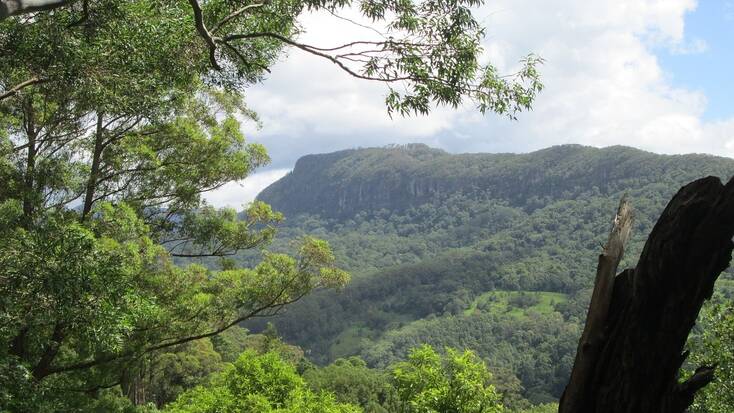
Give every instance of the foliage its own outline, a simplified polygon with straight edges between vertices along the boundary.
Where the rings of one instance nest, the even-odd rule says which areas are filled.
[[[255,3],[224,0],[196,1],[85,0],[40,2],[49,7],[27,9],[28,2],[2,2],[0,7],[0,204],[0,409],[40,411],[107,409],[129,410],[150,401],[160,405],[222,366],[215,345],[229,361],[242,344],[236,335],[218,342],[207,340],[252,317],[273,315],[318,288],[341,288],[349,275],[337,267],[328,242],[301,235],[294,249],[265,252],[283,216],[262,202],[251,203],[241,215],[232,209],[214,209],[201,200],[204,193],[245,177],[270,160],[262,146],[246,142],[239,121],[258,121],[243,101],[243,88],[261,80],[289,45],[326,59],[351,75],[389,85],[386,100],[388,113],[426,113],[435,105],[457,106],[471,100],[481,110],[512,116],[528,108],[542,87],[536,67],[543,61],[532,55],[523,60],[516,75],[502,76],[495,66],[479,64],[483,29],[470,13],[477,0],[365,1],[357,4],[363,15],[387,30],[383,39],[352,42],[328,49],[298,42],[298,17],[307,11],[335,12],[356,5],[346,1],[280,0]],[[288,409],[330,404],[328,397],[304,392]],[[244,345],[285,351],[278,340],[248,338]],[[244,263],[225,258],[244,250],[257,251],[258,258]],[[217,263],[206,267],[192,261],[207,258]],[[267,400],[255,398],[253,406],[267,406]]]
[[[428,113],[434,105],[458,106],[468,99],[482,112],[490,111],[514,117],[517,112],[528,109],[543,86],[539,79],[538,66],[543,60],[532,54],[521,60],[519,71],[503,76],[495,65],[480,62],[484,29],[471,13],[471,8],[481,4],[481,0],[421,1],[372,0],[356,2],[344,0],[281,0],[258,3],[219,0],[202,2],[194,0],[161,2],[154,7],[146,7],[143,1],[85,0],[85,2],[59,1],[52,12],[39,13],[30,18],[19,17],[1,20],[9,16],[0,13],[0,33],[8,33],[0,41],[0,55],[9,56],[8,50],[21,50],[20,61],[30,63],[22,71],[13,66],[12,76],[2,82],[6,95],[14,95],[19,85],[43,86],[46,82],[63,82],[76,90],[80,73],[89,74],[94,89],[90,95],[115,99],[108,75],[123,69],[125,76],[139,75],[148,68],[151,58],[158,62],[170,59],[166,80],[183,80],[195,73],[205,74],[208,83],[236,89],[259,80],[286,45],[322,58],[351,76],[388,85],[386,103],[389,113]],[[339,18],[336,12],[349,8],[358,9],[377,35],[361,39],[342,39],[340,45],[314,45],[300,42],[298,36],[303,30],[297,23],[298,16],[307,11],[329,12]],[[133,84],[131,92],[144,92],[160,87],[154,75],[148,82],[137,76],[142,82]],[[61,64],[48,65],[52,56],[42,55],[50,40]],[[22,30],[22,36],[36,37],[30,45],[20,44],[15,29]],[[94,72],[98,65],[110,70]],[[88,42],[95,47],[84,48]]]
[[[3,370],[1,387],[11,389],[3,395],[2,409],[54,411],[82,408],[105,388],[118,386],[136,405],[146,402],[138,390],[159,379],[143,376],[162,350],[213,336],[252,316],[272,314],[316,288],[342,286],[348,275],[337,268],[327,242],[304,237],[292,255],[266,253],[252,266],[227,265],[222,271],[176,260],[198,256],[225,257],[243,249],[265,249],[283,216],[261,202],[252,203],[241,216],[232,209],[215,210],[204,203],[200,195],[233,180],[242,179],[270,160],[261,145],[246,143],[238,121],[253,115],[243,104],[239,92],[212,88],[207,61],[194,58],[200,49],[192,39],[192,30],[181,21],[182,6],[153,7],[147,2],[92,2],[83,25],[74,25],[79,11],[71,8],[0,21],[0,84],[8,85],[34,75],[44,80],[0,101],[0,227],[0,320],[0,361]],[[241,76],[257,75],[263,69],[253,69]],[[262,45],[265,54],[273,47]]]
[[[519,413],[558,413],[558,403],[545,403],[547,404],[537,405],[530,408],[519,411],[517,412]]]
[[[211,382],[188,391],[167,407],[165,411],[176,412],[294,412],[298,411],[329,412],[468,412],[503,412],[499,394],[490,382],[491,376],[482,361],[469,351],[461,353],[449,348],[443,357],[429,346],[412,349],[408,360],[392,366],[389,372],[371,369],[359,358],[341,359],[325,368],[308,367],[301,378],[292,365],[275,352],[258,354],[252,350],[245,351],[234,364],[212,377]]]
[[[490,413],[503,411],[499,396],[490,382],[490,375],[482,361],[473,353],[469,351],[461,353],[449,348],[443,358],[429,346],[422,346],[411,351],[406,362],[399,363],[393,369],[393,378],[401,403],[398,412],[411,413],[439,413],[446,412],[469,413]]]
[[[398,404],[395,389],[391,386],[389,374],[380,370],[370,369],[364,361],[357,357],[351,357],[347,359],[338,359],[330,365],[320,368],[313,367],[306,370],[303,374],[304,378],[315,392],[327,391],[333,393],[339,402],[352,404],[360,406],[367,413],[380,413],[395,412]]]
[[[698,392],[691,408],[692,412],[722,413],[732,411],[734,407],[734,364],[734,302],[719,297],[714,302],[706,305],[703,310],[703,314],[699,318],[699,325],[696,331],[696,335],[688,340],[691,347],[691,357],[690,362],[695,366],[716,366],[714,381]]]
[[[224,413],[237,412],[268,413],[285,412],[302,413],[348,413],[360,411],[356,406],[338,403],[329,393],[315,393],[311,391],[292,365],[284,361],[274,352],[258,355],[252,351],[245,351],[237,361],[223,372],[212,379],[211,384],[193,389],[185,393],[174,403],[167,408],[166,412],[220,412]]]
[[[255,314],[276,310],[321,285],[337,286],[345,281],[343,273],[330,267],[333,258],[324,242],[312,239],[306,240],[296,259],[280,254],[269,254],[253,269],[237,269],[215,272],[194,265],[182,268],[172,266],[165,250],[151,241],[147,227],[123,204],[117,207],[102,203],[88,223],[79,223],[75,213],[49,213],[31,232],[19,227],[9,231],[0,244],[3,270],[2,297],[3,338],[7,356],[30,369],[29,376],[45,385],[49,381],[65,380],[62,373],[83,370],[209,336]]]
[[[499,313],[509,312],[514,315],[519,316],[527,316],[529,311],[533,311],[544,314],[549,314],[556,310],[556,305],[566,303],[568,298],[565,294],[548,292],[520,291],[505,291],[497,290],[482,294],[475,299],[468,309],[464,310],[464,315],[471,315],[478,309],[481,311]]]

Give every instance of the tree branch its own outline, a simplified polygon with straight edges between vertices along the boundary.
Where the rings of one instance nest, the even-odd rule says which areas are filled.
[[[246,320],[254,317],[270,308],[276,308],[291,304],[302,298],[305,294],[300,295],[291,300],[276,304],[277,300],[283,294],[281,293],[272,301],[263,306],[258,308],[243,316],[238,317],[220,327],[205,333],[193,336],[189,336],[172,341],[148,347],[139,352],[132,351],[116,354],[108,354],[89,361],[83,362],[47,369],[43,377],[55,374],[86,369],[102,364],[128,357],[134,356],[136,353],[140,355],[186,343],[217,335],[234,326]]]
[[[238,49],[227,42],[223,42],[220,44],[222,44],[235,54],[243,63],[254,65],[271,74],[271,70],[267,67],[263,65],[257,64],[252,63],[254,62],[248,62],[245,56],[241,54]]]
[[[237,17],[243,13],[249,10],[263,6],[266,3],[257,3],[248,5],[243,7],[227,16],[221,21],[214,26],[209,33],[216,33],[220,29],[227,23],[233,19]]]
[[[605,326],[611,302],[617,268],[623,256],[626,243],[630,235],[632,223],[632,208],[624,195],[620,202],[607,243],[599,256],[594,290],[593,290],[586,321],[578,347],[573,369],[569,383],[562,396],[560,412],[575,412],[581,401],[585,386],[590,382],[594,367],[604,342]]]
[[[323,52],[336,50],[358,44],[380,44],[380,42],[356,42],[329,49],[323,49],[297,42],[279,34],[270,32],[254,32],[256,33],[238,34],[226,36],[222,39],[214,39],[220,42],[225,43],[236,40],[251,39],[267,37],[275,39],[283,43],[293,46],[309,53],[326,59],[330,61],[347,73],[356,78],[367,80],[384,82],[388,83],[409,80],[416,80],[410,76],[397,76],[393,78],[383,78],[364,75],[356,72],[341,61],[335,57]]]
[[[0,94],[0,101],[13,96],[21,90],[29,86],[45,82],[45,80],[37,77],[32,78],[27,80],[15,86]],[[0,3],[0,21],[2,18],[2,3]]]
[[[212,66],[217,70],[221,70],[221,67],[216,60],[216,42],[206,27],[203,18],[203,12],[199,3],[197,0],[188,0],[193,10],[196,28],[198,33],[205,41],[209,49],[209,56]]]

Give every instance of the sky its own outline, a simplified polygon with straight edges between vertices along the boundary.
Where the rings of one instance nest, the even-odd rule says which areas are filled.
[[[734,0],[486,0],[486,4],[475,10],[474,16],[486,27],[485,56],[504,73],[512,73],[521,58],[532,52],[546,59],[540,68],[545,88],[529,112],[521,113],[515,121],[492,114],[480,115],[470,103],[457,109],[437,108],[428,116],[389,119],[384,103],[387,88],[383,84],[355,79],[321,58],[289,49],[264,81],[246,90],[246,102],[261,116],[261,128],[249,123],[242,126],[249,141],[265,144],[273,162],[241,182],[234,182],[206,196],[209,204],[239,208],[254,199],[258,192],[290,171],[298,158],[306,154],[331,152],[342,149],[420,142],[455,153],[476,152],[528,152],[554,145],[571,143],[595,146],[626,145],[658,153],[707,153],[734,158]],[[299,41],[329,47],[370,35],[367,30],[326,14],[307,14],[300,20],[305,30]],[[344,14],[355,19],[357,14],[348,11]]]

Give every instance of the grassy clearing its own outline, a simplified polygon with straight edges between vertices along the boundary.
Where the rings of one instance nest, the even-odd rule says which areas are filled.
[[[565,294],[554,292],[532,291],[510,291],[498,290],[484,293],[475,299],[469,308],[464,311],[465,316],[473,314],[477,311],[500,313],[508,313],[516,316],[523,317],[530,311],[546,314],[553,312],[555,304],[565,302],[569,299]]]

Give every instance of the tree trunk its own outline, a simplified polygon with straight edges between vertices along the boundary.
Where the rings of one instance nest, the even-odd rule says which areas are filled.
[[[32,102],[27,101],[24,114],[25,130],[28,141],[24,179],[24,191],[23,206],[24,226],[30,229],[33,219],[34,208],[37,196],[34,183],[35,179],[36,158],[37,152],[36,142],[38,133],[35,123],[35,114]]]
[[[95,132],[95,143],[92,156],[92,163],[85,190],[85,196],[82,211],[82,220],[86,220],[93,206],[96,186],[98,182],[101,162],[102,152],[104,149],[104,137],[103,135],[104,129],[103,125],[104,113],[97,113],[97,120]]]
[[[609,242],[600,256],[596,284],[570,380],[560,402],[559,413],[682,413],[691,405],[695,392],[713,380],[713,367],[701,367],[687,382],[679,383],[678,371],[686,356],[683,347],[704,301],[711,296],[715,280],[729,264],[734,243],[734,178],[725,187],[718,178],[708,177],[686,185],[671,200],[650,234],[636,268],[628,269],[613,277],[624,247],[625,201],[621,204]]]

